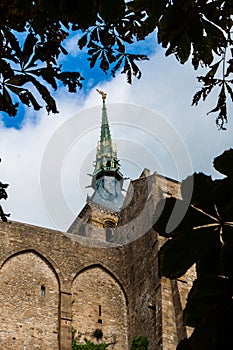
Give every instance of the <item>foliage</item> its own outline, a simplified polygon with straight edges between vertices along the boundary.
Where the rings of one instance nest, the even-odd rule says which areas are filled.
[[[97,340],[102,339],[103,335],[103,333],[101,329],[96,329],[93,333],[93,335]]]
[[[1,181],[0,184],[0,200],[2,199],[6,200],[8,197],[6,190],[6,189],[8,186],[8,184],[3,184]],[[7,222],[7,217],[11,216],[9,215],[11,214],[8,214],[4,213],[4,212],[1,205],[0,206],[0,217],[3,222]],[[0,161],[1,163],[1,158]]]
[[[130,45],[136,41],[144,40],[151,32],[156,32],[158,41],[166,50],[166,55],[173,54],[182,65],[190,58],[194,69],[201,66],[208,67],[210,71],[205,75],[197,78],[203,85],[202,89],[196,93],[193,99],[193,105],[197,104],[201,99],[205,100],[214,87],[220,89],[216,107],[209,113],[218,113],[216,120],[218,127],[223,130],[227,119],[227,95],[233,100],[232,86],[233,58],[231,33],[232,29],[232,18],[233,6],[231,1],[178,0],[174,1],[164,0],[132,0],[127,2],[123,0],[81,0],[77,1],[65,0],[2,0],[0,6],[0,72],[1,76],[0,89],[0,110],[7,112],[11,116],[17,115],[18,101],[37,110],[41,108],[34,91],[38,92],[45,104],[48,112],[58,113],[56,104],[47,87],[56,90],[59,82],[67,86],[70,92],[74,92],[81,87],[83,78],[79,72],[70,72],[62,71],[62,67],[59,63],[59,56],[68,54],[63,45],[64,41],[72,34],[78,30],[82,34],[77,44],[80,50],[86,48],[91,68],[98,64],[104,72],[110,71],[113,76],[119,70],[126,75],[127,81],[131,84],[133,76],[140,78],[142,73],[135,62],[147,59],[146,55],[129,52]],[[17,40],[19,33],[24,40],[23,45]],[[221,77],[216,76],[221,66]]]
[[[157,213],[161,212],[161,208],[164,208],[155,225],[155,229],[163,236],[168,239],[160,250],[159,261],[161,275],[174,279],[183,275],[192,265],[196,264],[197,277],[189,293],[186,307],[183,315],[185,324],[195,328],[190,338],[183,341],[178,346],[177,350],[200,350],[209,349],[214,350],[228,348],[232,348],[233,344],[231,332],[233,325],[233,199],[233,148],[214,159],[214,168],[226,176],[221,179],[214,180],[209,176],[201,173],[193,175],[194,181],[194,186],[191,201],[188,207],[186,200],[186,189],[191,180],[190,176],[181,185],[182,200],[177,200],[173,198],[164,199],[158,204]],[[181,223],[171,232],[167,232],[166,226],[175,203],[182,209],[187,204],[188,208]]]
[[[133,336],[132,344],[130,350],[147,350],[148,348],[148,344],[149,342],[147,338],[142,336],[135,336],[134,338]]]
[[[72,350],[103,350],[107,349],[107,348],[109,344],[102,343],[98,344],[93,344],[95,343],[88,341],[86,338],[85,340],[85,344],[78,344],[74,339],[72,342]]]
[[[73,331],[72,334],[72,350],[103,350],[107,349],[107,348],[110,344],[103,343],[95,344],[92,342],[86,339],[85,340],[85,344],[79,344],[76,339],[75,336],[76,331]]]

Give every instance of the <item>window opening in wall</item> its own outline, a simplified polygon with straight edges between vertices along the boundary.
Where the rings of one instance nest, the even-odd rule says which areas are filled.
[[[101,316],[102,310],[101,309],[101,305],[99,305],[99,316]]]
[[[102,319],[98,319],[98,323],[101,324],[102,324]]]
[[[41,285],[40,295],[41,297],[45,297],[45,286]]]
[[[107,227],[106,230],[106,240],[107,242],[111,242],[113,238],[113,230],[111,228]]]
[[[108,242],[112,242],[113,240],[114,233],[115,223],[112,221],[108,220],[104,222],[104,226],[106,235],[106,241]]]

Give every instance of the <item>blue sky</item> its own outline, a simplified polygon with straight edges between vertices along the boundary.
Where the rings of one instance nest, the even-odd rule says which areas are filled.
[[[91,69],[88,59],[87,49],[79,50],[77,43],[82,34],[78,32],[74,33],[65,41],[63,46],[66,48],[69,53],[68,55],[61,54],[57,65],[62,64],[62,70],[67,71],[75,71],[80,72],[84,79],[82,82],[82,88],[80,92],[83,96],[88,95],[92,88],[103,82],[111,81],[112,79],[111,71],[104,73],[99,67],[99,62],[97,61],[96,65]],[[155,52],[156,48],[156,38],[154,33],[148,36],[145,41],[136,42],[132,45],[126,45],[128,52],[137,53],[143,53],[149,57]],[[22,128],[27,107],[21,104],[20,104],[17,115],[14,117],[9,117],[7,113],[1,113],[1,119],[5,127],[10,128],[14,128],[18,129]],[[24,35],[18,35],[20,42],[23,44]],[[52,94],[56,100],[56,92],[52,90]],[[61,85],[62,84],[58,85],[58,91]],[[36,112],[34,118],[36,121]]]
[[[87,173],[93,173],[93,162],[95,158],[95,148],[99,139],[102,102],[95,88],[107,92],[107,110],[113,139],[118,148],[118,153],[122,166],[121,170],[126,177],[137,178],[144,168],[149,168],[152,173],[156,171],[164,175],[181,180],[195,171],[208,173],[215,178],[221,176],[212,167],[213,158],[232,146],[233,112],[232,105],[230,105],[227,131],[218,131],[215,125],[214,116],[207,116],[207,112],[215,105],[216,94],[211,95],[209,99],[197,107],[191,107],[192,96],[199,88],[196,78],[201,72],[195,72],[189,63],[182,66],[172,57],[165,58],[164,50],[154,45],[155,39],[152,34],[145,42],[134,44],[143,53],[150,54],[150,60],[141,62],[140,66],[143,74],[140,80],[135,79],[132,85],[127,84],[125,76],[119,73],[114,79],[95,68],[90,71],[85,52],[78,53],[75,38],[70,38],[66,44],[71,53],[69,58],[63,57],[62,63],[65,67],[80,70],[86,78],[83,89],[74,94],[69,94],[63,86],[54,93],[60,113],[56,115],[47,115],[45,108],[36,113],[31,109],[21,107],[19,116],[12,118],[4,116],[4,122],[0,126],[1,154],[2,161],[0,170],[1,181],[9,183],[9,199],[2,203],[6,212],[10,212],[12,220],[58,229],[65,231],[85,203],[88,192],[86,188],[90,183],[90,178]],[[62,214],[67,210],[67,218]]]

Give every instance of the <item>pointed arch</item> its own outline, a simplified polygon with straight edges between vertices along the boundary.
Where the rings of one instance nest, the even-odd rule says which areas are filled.
[[[128,304],[128,299],[127,294],[123,285],[120,280],[110,269],[106,267],[102,264],[98,263],[94,264],[88,265],[87,266],[79,270],[72,280],[72,284],[75,279],[79,274],[92,268],[98,268],[102,269],[114,279],[121,289],[124,295],[126,303],[127,306]]]
[[[27,247],[29,248],[21,249],[17,249],[13,250],[9,253],[7,255],[3,255],[1,259],[0,260],[0,271],[2,268],[8,260],[20,254],[26,253],[30,253],[30,252],[35,254],[43,260],[53,271],[57,278],[59,284],[59,288],[60,290],[60,286],[63,280],[63,276],[59,268],[55,262],[48,256],[44,254],[37,249],[31,248]]]
[[[0,283],[1,285],[0,302],[2,313],[0,316],[0,330],[3,337],[0,337],[0,348],[7,350],[14,348],[23,348],[25,342],[31,350],[36,350],[39,344],[42,349],[51,346],[58,349],[59,345],[60,311],[60,284],[57,272],[53,266],[43,255],[32,249],[24,249],[26,250],[17,251],[5,258],[1,265]]]
[[[72,305],[72,323],[74,328],[77,332],[76,335],[79,340],[82,341],[86,338],[92,341],[96,341],[94,335],[96,330],[100,330],[103,334],[103,341],[107,343],[112,343],[108,350],[125,350],[128,344],[127,329],[127,317],[128,313],[127,306],[127,296],[122,285],[117,277],[108,269],[101,264],[93,264],[85,267],[78,272],[73,280],[71,289],[73,302]]]

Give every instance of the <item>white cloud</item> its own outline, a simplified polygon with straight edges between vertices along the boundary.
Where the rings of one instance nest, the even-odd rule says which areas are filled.
[[[57,227],[64,230],[69,226],[70,221],[79,211],[85,203],[85,198],[87,191],[84,187],[90,183],[90,179],[85,173],[94,171],[92,164],[95,154],[95,147],[100,134],[101,102],[100,97],[93,88],[87,98],[80,92],[70,95],[62,88],[57,95],[59,115],[49,116],[40,111],[36,124],[31,122],[33,113],[27,113],[24,126],[21,130],[7,129],[0,125],[1,148],[0,181],[10,183],[8,200],[2,204],[6,212],[11,212],[12,220],[21,221],[47,227]],[[190,154],[194,170],[212,174],[218,176],[217,172],[213,171],[212,162],[214,157],[232,146],[232,120],[229,120],[228,130],[224,132],[217,130],[213,118],[205,115],[215,104],[214,96],[197,107],[191,107],[191,100],[193,95],[198,88],[195,78],[196,74],[189,65],[182,66],[177,63],[174,58],[164,58],[163,53],[158,52],[150,60],[141,64],[143,75],[140,81],[135,80],[132,86],[128,85],[124,76],[120,74],[112,81],[100,84],[99,88],[108,93],[107,103],[113,139],[117,140],[118,154],[122,161],[125,176],[137,177],[144,167],[164,171],[169,176],[174,176],[176,164],[172,164],[172,158],[177,144],[167,147],[162,144],[168,135],[163,135],[166,130],[174,130],[186,146]],[[56,186],[60,185],[61,192],[70,211],[70,218],[62,220],[56,223],[56,215],[60,217],[64,216],[64,206],[55,198],[45,199],[53,202],[57,214],[51,214],[49,204],[43,202],[41,195],[45,189],[40,182],[40,174],[44,159],[49,149],[48,144],[54,142],[54,150],[46,169],[48,194],[56,197]],[[149,124],[153,114],[160,115],[168,129],[161,129],[162,125],[157,117]],[[175,163],[182,161],[183,154],[180,154],[180,159],[175,159]],[[138,109],[130,109],[130,105],[134,107],[138,105]],[[129,111],[137,111],[133,116]],[[57,177],[60,181],[55,187]],[[60,163],[60,169],[56,170]]]
[[[73,57],[77,57],[80,52],[80,50],[77,43],[79,42],[77,41],[81,38],[82,34],[80,33],[78,33],[68,38],[65,42],[64,46],[67,51]]]

